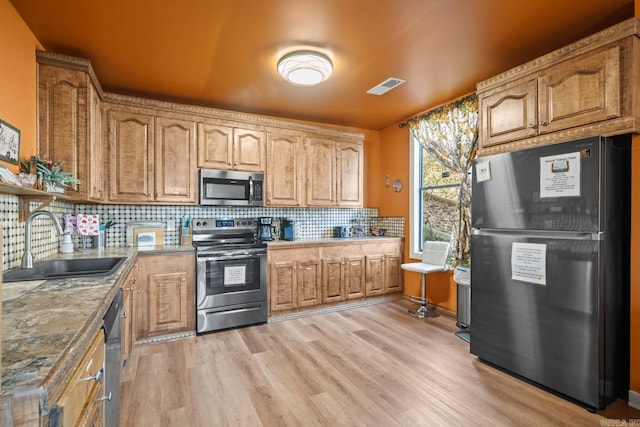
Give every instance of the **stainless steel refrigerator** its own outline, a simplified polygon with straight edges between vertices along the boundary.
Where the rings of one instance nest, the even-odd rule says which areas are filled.
[[[591,409],[602,408],[628,391],[629,351],[630,136],[612,139],[597,137],[478,158],[473,162],[472,208],[472,225],[471,316],[472,320],[470,352],[482,360],[565,396]]]

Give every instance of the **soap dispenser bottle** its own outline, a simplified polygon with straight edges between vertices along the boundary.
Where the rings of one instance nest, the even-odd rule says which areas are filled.
[[[74,249],[73,242],[72,243],[71,235],[65,234],[64,236],[63,234],[63,239],[60,248],[60,253],[73,253]]]

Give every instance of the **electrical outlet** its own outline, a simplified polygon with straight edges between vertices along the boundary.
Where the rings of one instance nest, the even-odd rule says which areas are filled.
[[[57,232],[53,227],[50,231],[50,241],[53,242],[51,243],[56,242],[57,238]]]
[[[176,230],[175,223],[174,221],[170,220],[168,221],[167,222],[167,231],[174,231]]]

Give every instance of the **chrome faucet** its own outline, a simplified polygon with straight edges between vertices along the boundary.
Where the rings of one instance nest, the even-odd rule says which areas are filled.
[[[41,215],[45,215],[49,217],[55,224],[57,228],[60,235],[64,234],[63,233],[63,229],[59,220],[54,214],[49,211],[43,210],[38,210],[29,214],[25,222],[25,251],[22,258],[22,263],[21,268],[26,269],[33,268],[33,256],[31,253],[31,224],[34,218]]]

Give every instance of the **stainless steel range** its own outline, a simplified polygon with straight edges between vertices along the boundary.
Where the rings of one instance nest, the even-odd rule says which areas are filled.
[[[196,248],[196,270],[197,278],[196,299],[197,319],[196,332],[200,334],[213,331],[266,322],[268,318],[266,261],[267,257],[266,244],[256,242],[257,221],[253,219],[227,219],[197,218],[192,220],[193,244]]]

